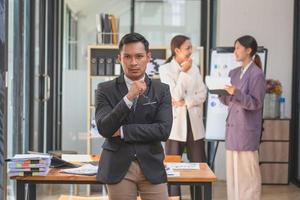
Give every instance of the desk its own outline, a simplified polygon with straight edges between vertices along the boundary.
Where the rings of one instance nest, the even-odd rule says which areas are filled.
[[[17,200],[22,200],[26,199],[25,196],[25,187],[27,183],[28,185],[29,200],[36,200],[36,184],[103,184],[100,182],[96,181],[96,176],[87,176],[67,174],[59,172],[59,169],[53,168],[49,172],[47,176],[26,176],[22,177],[22,176],[13,177],[10,179],[16,180],[17,184]],[[211,170],[206,163],[200,163],[200,170],[177,170],[181,173],[179,177],[168,177],[168,185],[192,185],[196,186],[197,185],[204,186],[204,200],[212,200],[212,182],[216,182],[216,176]]]

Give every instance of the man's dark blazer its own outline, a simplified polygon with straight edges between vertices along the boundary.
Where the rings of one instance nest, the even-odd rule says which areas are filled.
[[[137,160],[146,179],[153,184],[157,184],[166,182],[167,178],[163,161],[164,157],[164,153],[161,142],[168,140],[172,125],[172,111],[171,98],[169,86],[157,80],[150,80],[146,74],[145,81],[147,88],[144,94],[148,99],[141,95],[137,99],[136,103],[130,110],[123,99],[128,92],[123,74],[114,80],[98,84],[95,100],[96,106],[95,118],[99,133],[106,138],[102,147],[103,149],[99,163],[99,167],[97,176],[97,180],[107,184],[114,184],[119,182],[123,179],[127,172],[132,160]],[[111,137],[122,125],[124,138],[116,137]]]

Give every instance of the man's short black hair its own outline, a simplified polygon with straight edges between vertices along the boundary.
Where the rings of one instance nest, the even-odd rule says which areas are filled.
[[[125,44],[140,42],[143,43],[145,48],[146,52],[149,52],[149,43],[144,36],[138,33],[129,33],[122,37],[122,38],[119,44],[119,51],[120,53],[122,49]]]

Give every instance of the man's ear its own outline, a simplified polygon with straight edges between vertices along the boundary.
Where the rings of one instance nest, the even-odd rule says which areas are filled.
[[[121,62],[121,55],[119,53],[117,58],[119,62],[120,64]]]

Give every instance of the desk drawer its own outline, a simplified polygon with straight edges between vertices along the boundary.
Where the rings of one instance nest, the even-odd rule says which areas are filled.
[[[279,162],[288,162],[289,160],[289,142],[262,142],[260,145],[259,151],[260,161]]]
[[[274,164],[268,163],[264,163],[266,164],[261,164],[260,167],[262,179],[262,183],[265,184],[288,184],[288,164],[280,164],[278,163]]]
[[[263,131],[262,136],[262,140],[289,140],[289,120],[264,120],[263,125],[264,130]]]

